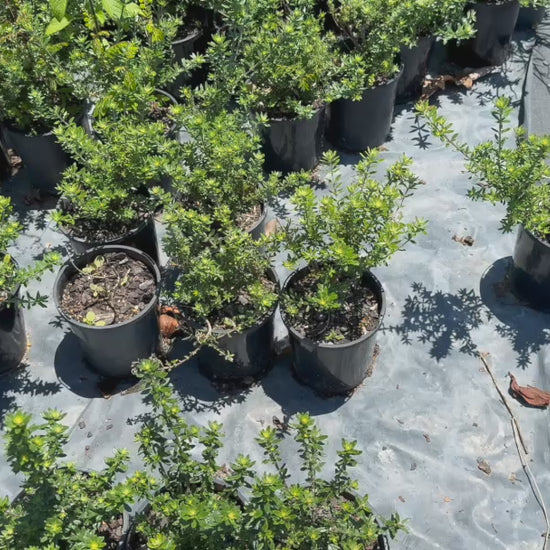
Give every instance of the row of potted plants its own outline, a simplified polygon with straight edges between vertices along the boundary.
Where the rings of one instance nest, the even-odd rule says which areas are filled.
[[[142,361],[136,373],[144,382],[153,412],[141,425],[136,437],[145,468],[125,477],[129,458],[128,450],[117,450],[101,471],[78,471],[74,463],[65,462],[64,446],[68,441],[68,429],[62,424],[63,414],[52,409],[44,413],[42,423],[36,425],[30,415],[22,411],[11,412],[6,419],[6,454],[13,471],[23,476],[21,491],[11,504],[7,497],[0,499],[0,550],[51,548],[82,550],[111,549],[141,549],[172,550],[188,548],[227,549],[277,548],[300,549],[360,548],[372,550],[388,550],[387,536],[392,538],[406,527],[396,512],[388,520],[374,514],[366,495],[357,494],[358,484],[350,475],[350,469],[358,465],[361,453],[355,441],[343,440],[332,474],[327,480],[324,467],[326,437],[307,413],[298,414],[286,428],[264,426],[256,439],[263,452],[263,466],[257,465],[248,455],[237,455],[229,466],[218,460],[223,444],[223,426],[215,421],[202,428],[187,422],[173,391],[167,372],[157,360]],[[290,432],[297,448],[301,473],[287,467],[285,434]]]

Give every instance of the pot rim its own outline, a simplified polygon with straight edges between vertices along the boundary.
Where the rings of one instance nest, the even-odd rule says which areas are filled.
[[[305,121],[310,121],[322,113],[326,108],[328,104],[327,102],[322,102],[322,104],[316,109],[314,114],[310,118],[290,117],[282,117],[268,118],[269,124],[276,123],[286,122]]]
[[[198,28],[193,28],[195,29],[190,30],[185,36],[172,41],[171,44],[173,46],[179,45],[192,40],[200,37],[203,33],[202,29]]]
[[[369,338],[379,330],[382,324],[386,310],[386,300],[384,288],[378,278],[373,274],[371,270],[367,270],[363,275],[371,278],[375,288],[369,285],[370,289],[379,291],[381,297],[378,323],[375,328],[366,334],[350,342],[340,343],[324,343],[316,341],[301,334],[292,326],[287,322],[286,315],[283,308],[281,308],[281,317],[285,326],[290,333],[299,340],[312,342],[317,347],[327,349],[345,349],[353,346]],[[281,295],[285,293],[286,289],[293,278],[309,269],[309,264],[294,271],[288,275],[283,284],[281,291]]]
[[[70,257],[61,267],[59,270],[54,283],[53,294],[54,301],[56,308],[65,321],[81,328],[99,331],[103,331],[129,325],[134,323],[150,312],[151,308],[156,306],[160,292],[160,283],[161,277],[159,268],[153,260],[147,253],[135,248],[122,245],[106,245],[92,248],[77,256]],[[146,305],[143,310],[133,317],[123,322],[104,326],[94,326],[81,322],[65,313],[60,304],[62,294],[66,284],[61,289],[61,277],[69,269],[75,269],[77,263],[81,258],[91,256],[89,257],[94,258],[102,253],[108,253],[111,252],[131,252],[138,255],[138,259],[144,262],[152,273],[155,278],[155,291],[152,298]]]
[[[261,213],[260,218],[252,225],[244,230],[248,233],[251,233],[261,225],[267,216],[267,208],[264,202],[260,202]],[[278,279],[276,282],[279,283]]]
[[[549,253],[550,251],[550,243],[545,241],[544,241],[527,229],[525,227],[523,224],[520,224],[518,228],[518,234],[522,231],[526,233],[529,237],[536,241],[541,245],[549,249]]]
[[[369,91],[390,86],[399,80],[404,70],[404,63],[399,60],[400,66],[399,64],[399,69],[391,78],[391,79],[381,84],[369,87],[364,88],[363,93],[364,94]]]

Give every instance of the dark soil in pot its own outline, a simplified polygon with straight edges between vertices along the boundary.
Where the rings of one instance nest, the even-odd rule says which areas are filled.
[[[10,126],[3,126],[4,139],[8,148],[14,149],[21,158],[28,171],[31,184],[45,194],[58,195],[56,187],[60,181],[63,172],[71,162],[70,158],[63,150],[52,132],[39,135],[29,135]]]
[[[241,380],[245,378],[256,378],[268,370],[273,365],[273,322],[277,304],[253,326],[241,332],[230,332],[222,328],[221,324],[213,323],[213,332],[217,338],[217,344],[222,350],[230,352],[234,355],[233,361],[229,361],[214,348],[207,346],[201,349],[198,359],[200,371],[212,380]],[[237,303],[231,305],[216,317],[221,320],[225,317],[231,318],[250,307],[246,303],[247,297],[243,294]],[[273,292],[277,292],[279,285],[278,278],[274,270],[270,270],[263,282]]]
[[[94,369],[108,376],[121,377],[130,375],[133,362],[150,356],[157,347],[158,337],[157,305],[160,280],[160,272],[152,259],[139,250],[122,246],[106,246],[90,250],[84,254],[66,262],[59,272],[54,287],[54,298],[57,308],[69,325],[70,329],[79,339],[85,358]]]
[[[355,101],[348,99],[340,99],[329,105],[328,118],[328,135],[330,142],[341,149],[354,152],[359,152],[382,145],[386,140],[389,134],[393,118],[397,87],[401,75],[402,69],[394,78],[373,88],[366,89],[363,93],[361,100]]]
[[[520,3],[516,0],[497,3],[479,2],[469,5],[466,9],[473,9],[477,15],[475,25],[476,35],[472,38],[458,44],[453,41],[449,43],[448,52],[450,59],[461,66],[470,67],[478,67],[496,65],[501,65],[509,55],[511,37],[513,33],[519,13]]]
[[[539,238],[520,226],[518,230],[513,256],[514,266],[511,279],[513,291],[521,300],[526,302],[535,309],[550,310],[550,240]]]
[[[255,205],[252,210],[240,216],[236,221],[238,227],[245,231],[248,231],[255,240],[259,239],[265,232],[267,214],[267,210],[264,205]]]
[[[407,47],[402,48],[400,54],[401,60],[403,64],[403,71],[397,86],[397,95],[396,99],[397,103],[402,103],[419,96],[422,91],[423,82],[427,73],[429,58],[434,41],[434,37],[428,36],[419,38],[417,45],[411,48]]]
[[[339,310],[330,314],[321,313],[313,310],[290,319],[284,309],[284,304],[281,310],[283,321],[289,331],[289,337],[293,352],[293,365],[298,378],[321,394],[328,395],[347,393],[361,383],[367,375],[375,354],[377,332],[380,327],[385,311],[385,295],[379,280],[368,271],[357,284],[352,284]],[[306,288],[312,288],[316,281],[310,274],[309,268],[305,267],[292,274],[283,285],[283,294],[294,293],[299,297]]]
[[[18,297],[19,293],[19,287],[9,296],[0,297],[0,373],[10,370],[19,366],[27,350],[27,340],[23,312],[20,306],[13,304],[7,305],[6,300]],[[0,254],[0,261],[5,256]]]
[[[536,7],[525,7],[521,6],[516,24],[516,29],[521,30],[529,30],[537,27],[542,21],[544,17],[546,9],[544,6]]]
[[[296,171],[313,169],[319,162],[322,153],[325,118],[325,106],[317,110],[313,117],[308,119],[293,119],[283,118],[270,120],[269,125],[262,130],[263,138],[263,151],[265,155],[265,170],[270,171],[278,171],[285,173]]]

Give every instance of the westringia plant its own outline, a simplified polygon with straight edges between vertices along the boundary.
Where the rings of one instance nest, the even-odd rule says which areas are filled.
[[[453,126],[438,112],[437,108],[425,102],[418,103],[416,109],[418,114],[423,117],[433,134],[444,142],[446,146],[461,153],[466,161],[466,168],[475,184],[467,194],[474,200],[484,200],[494,204],[500,203],[506,206],[506,213],[501,222],[501,231],[510,233],[516,225],[521,224],[529,231],[546,240],[550,240],[550,188],[547,183],[550,173],[548,162],[550,151],[550,136],[527,135],[525,129],[521,127],[512,131],[511,116],[513,109],[510,98],[501,97],[496,100],[492,113],[495,123],[493,139],[472,147],[461,141]]]
[[[31,415],[19,410],[7,415],[5,423],[6,456],[14,473],[23,475],[22,493],[10,504],[8,497],[0,499],[0,550],[61,549],[87,550],[105,548],[107,533],[104,526],[117,521],[125,510],[134,500],[138,488],[149,483],[142,472],[123,482],[115,482],[116,476],[126,471],[129,454],[127,450],[118,450],[113,457],[105,459],[106,467],[101,471],[80,472],[73,463],[61,462],[65,455],[63,448],[68,441],[68,428],[61,423],[64,414],[56,410],[47,410],[42,416],[44,423],[33,425]]]
[[[309,277],[313,281],[308,290],[300,289],[286,293],[283,298],[283,308],[290,321],[303,318],[304,314],[311,311],[324,313],[340,311],[353,288],[371,268],[387,264],[390,258],[409,243],[413,243],[417,235],[425,231],[426,222],[420,218],[410,223],[402,220],[402,208],[404,203],[422,182],[410,171],[411,159],[404,157],[389,168],[383,181],[375,179],[376,168],[380,161],[378,150],[369,150],[358,163],[356,179],[345,189],[338,169],[339,159],[337,153],[330,151],[324,154],[323,162],[328,168],[329,195],[318,197],[310,186],[302,186],[294,194],[292,200],[297,216],[279,236],[290,253],[284,266],[290,269],[295,269],[299,262],[305,261],[309,267]]]
[[[21,305],[25,307],[30,307],[34,305],[46,306],[47,296],[39,293],[32,294],[28,291],[18,294],[14,293],[21,286],[26,286],[34,279],[39,280],[44,272],[53,270],[61,261],[61,255],[56,252],[47,253],[43,258],[24,268],[18,266],[8,251],[9,247],[14,245],[22,230],[21,224],[12,218],[12,207],[11,200],[7,197],[0,195],[0,308],[12,305]]]
[[[282,192],[308,180],[310,174],[302,173],[292,173],[283,179],[277,172],[265,177],[263,169],[264,157],[261,151],[261,140],[245,115],[237,111],[229,112],[223,108],[219,113],[212,110],[208,112],[198,104],[178,107],[173,111],[178,114],[178,121],[187,131],[191,139],[182,146],[182,159],[185,169],[185,176],[178,191],[180,202],[195,208],[202,213],[217,217],[215,223],[235,222],[245,229],[241,222],[244,217],[260,207],[266,206],[268,201]]]
[[[140,124],[131,118],[122,118],[115,122],[99,122],[96,127],[99,139],[92,138],[83,129],[75,124],[60,126],[56,129],[56,135],[62,146],[76,161],[64,173],[58,188],[63,197],[60,208],[54,213],[53,218],[57,223],[69,229],[73,234],[90,240],[119,236],[151,215],[159,201],[158,197],[149,190],[181,177],[183,169],[179,160],[179,145],[165,136],[165,128],[162,122]]]
[[[195,336],[198,341],[213,344],[212,328],[227,331],[242,331],[261,320],[274,309],[277,301],[277,286],[267,279],[273,253],[272,242],[268,237],[255,241],[250,234],[231,223],[213,230],[213,217],[175,204],[166,210],[165,219],[167,226],[164,241],[165,250],[175,268],[176,278],[170,298],[197,326]]]
[[[144,380],[145,391],[151,399],[154,414],[148,420],[139,434],[140,452],[148,466],[159,472],[161,490],[147,495],[151,500],[151,509],[140,517],[137,529],[147,541],[148,547],[165,550],[188,547],[209,549],[248,550],[255,548],[283,548],[291,550],[328,550],[336,548],[371,548],[380,535],[387,533],[393,538],[405,526],[396,513],[388,520],[376,517],[369,506],[368,497],[352,494],[359,486],[350,476],[348,469],[358,464],[357,457],[361,454],[356,442],[343,439],[332,478],[323,479],[325,437],[309,414],[298,414],[289,429],[293,432],[305,478],[303,483],[290,483],[291,474],[283,458],[283,432],[273,427],[264,428],[256,440],[263,449],[265,465],[261,473],[249,456],[239,455],[227,469],[217,463],[222,445],[222,426],[215,422],[202,429],[186,422],[166,372],[158,360],[150,359],[142,362],[136,373]],[[242,489],[247,495],[246,502],[237,500]],[[223,484],[215,481],[224,472]]]

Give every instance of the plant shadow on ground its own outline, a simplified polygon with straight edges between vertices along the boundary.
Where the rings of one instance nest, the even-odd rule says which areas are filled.
[[[13,409],[18,395],[23,395],[32,397],[53,395],[59,392],[63,388],[59,382],[48,382],[38,379],[32,377],[29,364],[24,362],[16,369],[0,374],[0,425],[2,424],[5,414]]]
[[[482,276],[480,283],[481,300],[497,320],[496,331],[502,337],[510,341],[517,356],[516,364],[518,368],[525,369],[530,365],[530,355],[539,353],[543,347],[550,344],[550,314],[541,312],[526,306],[512,292],[509,276],[513,265],[512,257],[506,257],[498,260],[489,267]]]
[[[477,348],[471,337],[471,331],[479,327],[492,316],[484,309],[482,299],[475,294],[474,290],[461,289],[455,294],[428,290],[422,283],[416,282],[411,284],[412,292],[407,298],[401,313],[404,322],[397,326],[390,326],[385,329],[400,335],[402,342],[408,345],[412,345],[412,335],[417,335],[418,341],[430,344],[430,356],[438,361],[446,357],[454,346],[467,355],[478,355]]]
[[[136,385],[137,379],[131,376],[123,379],[106,377],[92,370],[87,364],[83,356],[78,339],[72,332],[66,332],[55,353],[54,364],[55,371],[60,383],[72,392],[86,398],[107,398],[118,393],[124,392]]]

